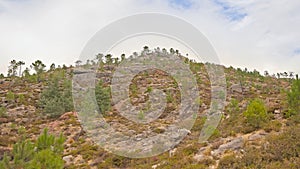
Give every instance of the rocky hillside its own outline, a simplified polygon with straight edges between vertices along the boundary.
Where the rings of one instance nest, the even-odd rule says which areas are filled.
[[[61,132],[65,138],[63,151],[60,155],[63,161],[64,168],[150,168],[154,169],[167,168],[300,168],[299,148],[300,132],[300,116],[296,109],[291,110],[287,92],[296,80],[288,79],[279,79],[269,76],[262,76],[257,72],[251,72],[238,69],[224,67],[227,85],[226,104],[221,121],[217,128],[207,142],[199,143],[199,135],[205,121],[211,98],[209,77],[205,70],[205,64],[186,61],[196,78],[199,89],[199,103],[200,107],[197,113],[198,117],[191,131],[187,131],[187,136],[177,145],[167,152],[153,157],[133,159],[112,154],[96,144],[92,140],[82,128],[78,119],[78,114],[70,104],[70,81],[73,75],[73,68],[59,68],[40,74],[38,80],[31,75],[24,77],[8,77],[0,79],[0,97],[1,101],[0,124],[0,159],[3,163],[4,154],[9,157],[8,163],[12,166],[26,167],[25,163],[31,160],[25,157],[24,164],[14,164],[15,154],[14,145],[23,139],[24,134],[20,134],[20,129],[25,129],[25,140],[36,141],[45,128],[48,128],[50,133],[58,137]],[[101,63],[97,71],[96,96],[100,109],[104,112],[104,117],[108,124],[117,130],[137,139],[142,139],[158,133],[164,133],[177,116],[176,111],[181,98],[177,83],[165,72],[154,69],[142,72],[133,78],[129,93],[132,105],[139,105],[141,110],[146,110],[150,92],[156,88],[161,89],[165,92],[167,100],[167,106],[158,119],[148,124],[137,124],[121,116],[117,110],[118,104],[110,104],[110,92],[111,79],[118,62],[113,63]],[[52,103],[54,96],[50,95],[60,90],[62,95]],[[131,145],[123,145],[129,149]],[[143,118],[144,114],[138,115]],[[93,65],[83,65],[88,67]]]

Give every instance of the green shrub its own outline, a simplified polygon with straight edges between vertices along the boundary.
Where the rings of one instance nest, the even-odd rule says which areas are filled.
[[[277,120],[273,120],[275,121],[269,121],[268,124],[267,122],[263,128],[266,132],[274,131],[279,132],[281,128],[282,124]]]
[[[39,151],[30,162],[26,168],[29,169],[63,169],[64,165],[64,162],[60,156],[59,156],[49,149],[44,149],[46,150]]]
[[[292,85],[290,91],[287,92],[288,99],[289,113],[288,111],[287,116],[291,116],[297,114],[299,114],[300,112],[300,79],[295,79],[297,80],[294,80]]]
[[[99,81],[95,88],[95,94],[97,102],[100,112],[100,113],[104,114],[111,109],[110,91],[110,88],[108,87],[104,87],[103,82],[101,81]]]
[[[14,164],[17,166],[24,166],[26,162],[27,162],[31,159],[32,159],[34,151],[34,144],[29,141],[25,141],[21,140],[23,141],[17,142],[15,145],[14,143],[13,150]]]
[[[144,120],[145,119],[145,115],[143,110],[140,110],[138,114],[138,119],[140,120]]]
[[[15,95],[12,91],[8,91],[8,93],[6,95],[6,99],[11,102],[14,102],[15,100]]]
[[[2,161],[0,161],[0,168],[3,169],[11,169],[10,162],[10,157],[5,153],[3,157]]]
[[[61,135],[59,137],[55,137],[54,135],[49,135],[48,133],[48,129],[44,129],[43,133],[41,134],[37,140],[36,145],[38,151],[41,150],[52,149],[53,152],[59,154],[61,154],[63,151],[63,144],[65,140],[61,133]]]
[[[295,115],[289,118],[286,124],[287,126],[291,126],[300,124],[300,114],[296,114],[298,115]]]
[[[38,82],[38,78],[36,74],[31,75],[29,74],[24,76],[26,77],[25,78],[28,82],[33,83],[37,83]]]
[[[2,117],[6,117],[7,115],[7,111],[5,107],[0,106],[0,119]]]
[[[267,110],[262,100],[258,99],[253,99],[248,106],[246,112],[245,110],[244,115],[246,119],[247,124],[248,124],[253,127],[257,129],[257,128],[261,128],[264,123],[267,122],[268,118]]]
[[[268,158],[269,158],[274,161],[282,161],[286,159],[289,160],[294,157],[298,157],[299,159],[300,149],[299,143],[300,137],[300,127],[298,126],[292,126],[294,127],[290,127],[285,131],[278,135],[271,135],[266,139],[269,143],[268,147],[264,150],[269,154]]]
[[[222,158],[220,160],[218,167],[218,169],[235,169],[239,168],[239,163],[238,165],[237,158],[233,155],[227,155]]]
[[[18,97],[18,103],[21,104],[25,104],[25,98],[24,94],[19,94]]]
[[[234,116],[235,115],[239,114],[240,113],[239,104],[238,106],[238,101],[237,100],[233,98],[233,100],[232,98],[228,107],[228,110],[229,114]]]
[[[243,123],[243,114],[242,114],[238,104],[238,100],[232,98],[229,104],[226,108],[225,112],[227,112],[225,118],[223,118],[223,119],[218,127],[219,131],[220,129],[220,134],[224,137],[230,136],[234,136],[238,133],[245,132],[245,126]]]
[[[153,90],[151,86],[148,86],[146,90],[147,93],[151,93],[152,91]]]
[[[171,94],[170,91],[167,91],[166,93],[166,97],[167,103],[172,103],[174,99]]]
[[[130,88],[131,96],[132,97],[137,97],[138,93],[138,88],[136,84],[134,83],[133,83],[128,87]]]

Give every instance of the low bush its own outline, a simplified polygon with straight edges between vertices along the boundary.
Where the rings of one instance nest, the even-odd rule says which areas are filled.
[[[222,158],[219,162],[219,164],[218,169],[236,169],[240,168],[239,165],[238,161],[237,163],[237,159],[232,153],[231,155],[227,155]]]
[[[285,131],[282,133],[278,135],[270,135],[267,139],[268,143],[269,141],[269,145],[265,150],[268,154],[270,159],[274,161],[280,161],[289,160],[294,157],[299,157],[300,153],[300,148],[299,144],[300,136],[300,127],[298,126],[293,126],[295,127],[290,127]]]
[[[266,137],[266,142],[261,147],[257,148],[250,146],[244,147],[244,152],[241,157],[237,157],[233,155],[226,156],[221,159],[220,160],[218,168],[220,169],[235,168],[300,168],[300,157],[299,159],[300,149],[299,143],[300,135],[300,126],[288,126],[282,133],[278,134],[272,134]]]
[[[6,99],[10,102],[15,102],[15,95],[12,91],[8,91],[8,93],[6,95]]]
[[[20,105],[25,104],[26,104],[26,102],[25,95],[23,94],[19,94],[18,97],[18,102]]]
[[[263,129],[267,132],[275,131],[278,132],[280,131],[282,124],[277,120],[272,120],[274,121],[270,121],[263,126]]]

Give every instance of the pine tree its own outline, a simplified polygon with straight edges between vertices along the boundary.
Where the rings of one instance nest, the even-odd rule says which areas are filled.
[[[287,94],[288,98],[289,113],[289,117],[291,115],[295,115],[300,113],[300,79],[298,79],[298,75],[296,75],[296,79],[294,80],[290,90]]]

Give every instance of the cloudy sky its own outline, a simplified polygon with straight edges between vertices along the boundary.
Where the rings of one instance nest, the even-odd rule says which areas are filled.
[[[222,64],[227,66],[231,65],[235,67],[245,68],[246,67],[250,70],[256,69],[260,71],[268,70],[273,73],[287,71],[300,72],[300,1],[296,0],[120,0],[89,0],[85,1],[73,0],[0,0],[0,72],[6,74],[9,61],[13,59],[25,61],[28,65],[38,59],[42,60],[48,66],[53,62],[59,64],[73,64],[78,58],[83,48],[90,38],[99,30],[110,23],[123,17],[145,12],[155,12],[173,15],[181,18],[192,24],[196,27],[207,37],[214,47]],[[157,47],[150,45],[150,48]]]

